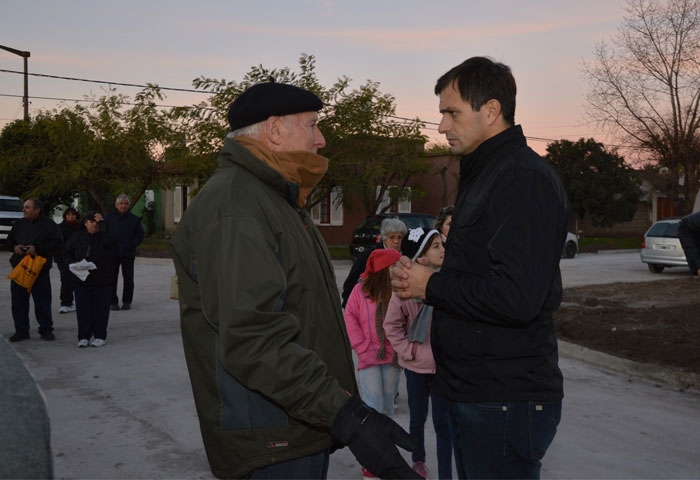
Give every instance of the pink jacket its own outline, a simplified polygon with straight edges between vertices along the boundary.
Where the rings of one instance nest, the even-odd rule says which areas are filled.
[[[435,373],[435,363],[430,342],[430,329],[425,343],[409,342],[408,333],[414,319],[423,304],[414,300],[401,300],[393,293],[384,322],[384,330],[398,356],[399,365],[416,373]],[[411,353],[415,344],[416,346],[415,356]]]
[[[358,371],[373,366],[391,363],[394,355],[394,350],[389,340],[385,337],[385,348],[386,354],[384,359],[377,359],[377,353],[381,345],[378,338],[375,319],[376,303],[370,300],[362,290],[362,284],[358,282],[353,289],[348,299],[344,312],[344,317],[348,335],[352,349],[356,352],[358,359]]]

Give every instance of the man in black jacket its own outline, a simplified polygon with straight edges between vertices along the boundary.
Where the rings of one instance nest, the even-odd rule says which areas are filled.
[[[451,422],[459,478],[539,478],[542,458],[553,439],[561,416],[563,381],[559,368],[556,333],[552,314],[560,306],[562,290],[559,262],[569,219],[567,197],[559,177],[544,160],[527,146],[521,127],[514,124],[516,85],[509,67],[483,57],[472,57],[449,71],[438,80],[435,89],[442,115],[439,131],[445,134],[453,154],[461,155],[460,179],[444,263],[440,273],[403,258],[392,271],[392,284],[400,298],[421,298],[434,307],[431,341],[437,366],[435,390],[449,399]]]
[[[104,218],[110,229],[116,236],[115,243],[112,247],[114,265],[113,282],[113,291],[111,305],[111,310],[129,310],[133,301],[134,287],[134,268],[136,252],[136,247],[141,244],[145,236],[145,232],[140,218],[130,212],[130,200],[126,194],[120,194],[115,201],[115,210]],[[123,281],[122,298],[122,307],[119,306],[118,287],[118,280],[120,267],[122,272]]]
[[[692,275],[700,275],[700,212],[695,212],[682,218],[678,227],[678,236],[684,251]]]
[[[22,259],[26,255],[34,256],[39,255],[46,258],[46,263],[41,270],[30,292],[25,288],[11,281],[11,295],[12,313],[16,332],[10,337],[10,343],[30,339],[29,304],[30,294],[34,302],[35,315],[39,324],[39,333],[41,338],[48,341],[55,341],[51,309],[52,294],[49,271],[52,265],[52,258],[63,250],[64,246],[60,229],[55,222],[42,214],[43,208],[42,202],[34,198],[30,198],[23,203],[23,218],[15,221],[6,241],[6,246],[14,252],[9,261],[14,268]]]

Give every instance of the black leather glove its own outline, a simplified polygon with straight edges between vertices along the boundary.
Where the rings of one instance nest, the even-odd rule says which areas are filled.
[[[417,441],[413,438],[395,422],[386,416],[369,407],[356,396],[352,396],[338,412],[330,429],[330,433],[343,444],[348,446],[360,464],[379,477],[385,479],[395,479],[402,478],[418,480],[422,478],[408,465],[399,452],[396,445],[412,452],[417,446]]]

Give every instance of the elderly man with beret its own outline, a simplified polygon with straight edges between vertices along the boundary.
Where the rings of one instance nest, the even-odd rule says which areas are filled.
[[[218,157],[218,168],[185,212],[171,245],[178,278],[182,337],[204,445],[213,474],[220,478],[326,478],[330,452],[346,444],[361,463],[384,478],[417,478],[395,446],[411,449],[416,443],[393,421],[366,406],[358,397],[350,346],[346,334],[333,268],[324,242],[304,207],[308,195],[327,170],[327,160],[316,153],[326,142],[316,123],[322,102],[313,92],[290,85],[271,82],[257,84],[244,92],[231,104],[228,115],[231,130]]]

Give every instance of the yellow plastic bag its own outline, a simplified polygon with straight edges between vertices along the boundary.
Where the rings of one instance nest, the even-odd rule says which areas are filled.
[[[19,263],[18,263],[7,277],[19,285],[25,288],[30,292],[41,270],[46,262],[46,258],[38,255],[32,257],[29,255],[25,255]]]

